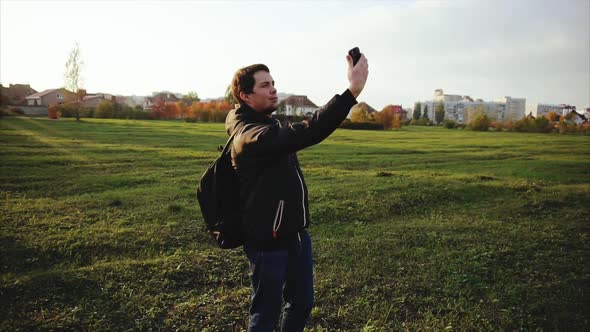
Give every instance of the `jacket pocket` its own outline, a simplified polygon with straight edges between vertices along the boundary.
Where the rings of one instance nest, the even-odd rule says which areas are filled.
[[[274,239],[278,238],[278,233],[283,217],[284,200],[279,200],[273,224],[273,230],[272,234]]]

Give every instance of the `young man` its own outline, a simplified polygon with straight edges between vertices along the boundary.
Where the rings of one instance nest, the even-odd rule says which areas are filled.
[[[270,114],[277,109],[278,103],[277,91],[268,67],[259,63],[237,70],[232,82],[232,94],[240,104],[239,108],[230,112],[226,119],[226,129],[229,135],[235,135],[232,150],[232,161],[241,182],[240,196],[245,240],[244,250],[250,263],[253,292],[251,298],[249,331],[272,331],[280,318],[282,299],[285,303],[281,326],[283,331],[302,331],[309,317],[313,304],[313,269],[311,241],[306,229],[309,225],[308,191],[296,156],[297,151],[320,142],[329,136],[343,121],[364,87],[368,76],[368,63],[364,56],[353,66],[351,57],[347,54],[349,88],[341,95],[336,95],[308,121],[284,125]]]

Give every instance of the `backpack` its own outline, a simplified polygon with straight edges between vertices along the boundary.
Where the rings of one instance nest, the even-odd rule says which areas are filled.
[[[239,197],[240,189],[240,185],[238,177],[232,165],[230,147],[233,141],[234,134],[228,140],[220,155],[208,168],[201,177],[197,192],[197,196],[207,229],[211,235],[216,241],[219,247],[223,249],[231,249],[243,245],[242,216],[240,210],[240,202]]]

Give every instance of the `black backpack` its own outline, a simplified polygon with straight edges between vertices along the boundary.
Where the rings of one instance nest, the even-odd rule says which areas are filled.
[[[240,203],[239,199],[240,187],[239,179],[232,165],[230,147],[233,141],[234,134],[228,140],[220,155],[208,168],[201,177],[197,192],[197,196],[207,229],[217,242],[218,246],[223,249],[231,249],[243,245],[242,216],[240,212]]]

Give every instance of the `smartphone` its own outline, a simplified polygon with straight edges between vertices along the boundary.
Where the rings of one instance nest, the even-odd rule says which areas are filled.
[[[355,47],[350,50],[349,50],[348,54],[352,57],[353,61],[353,66],[360,60],[361,54],[360,49],[357,47]]]

